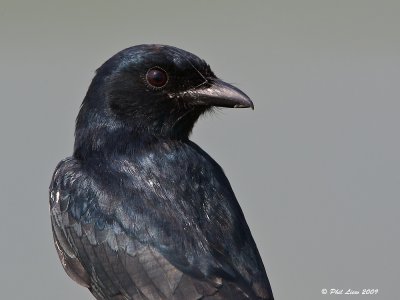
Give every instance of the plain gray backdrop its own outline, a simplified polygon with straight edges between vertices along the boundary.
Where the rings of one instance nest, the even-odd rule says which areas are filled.
[[[221,164],[232,184],[260,250],[276,299],[399,299],[400,262],[399,222],[400,206],[400,101],[400,1],[156,1],[40,1],[8,1],[0,0],[0,128],[1,134],[0,299],[92,299],[89,292],[76,284],[64,273],[53,246],[48,211],[48,188],[52,173],[58,161],[72,153],[75,116],[96,68],[117,51],[132,45],[146,43],[170,44],[194,53],[207,61],[218,76],[245,91],[254,101],[256,109],[224,109],[199,121],[191,138]],[[323,289],[380,289],[377,296],[357,296],[321,295]]]

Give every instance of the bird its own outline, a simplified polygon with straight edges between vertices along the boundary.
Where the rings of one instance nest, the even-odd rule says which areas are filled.
[[[118,52],[98,68],[81,105],[76,121],[73,154],[60,162],[54,171],[49,190],[50,215],[54,244],[64,270],[74,281],[88,289],[96,299],[149,299],[202,300],[221,299],[274,299],[264,265],[241,208],[222,168],[216,161],[189,138],[194,125],[200,116],[219,108],[254,108],[253,102],[244,92],[218,78],[204,60],[189,52],[172,46],[156,44],[144,44],[130,47]]]

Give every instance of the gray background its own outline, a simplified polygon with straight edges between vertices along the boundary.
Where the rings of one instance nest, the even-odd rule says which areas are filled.
[[[217,75],[244,90],[255,102],[256,111],[225,109],[198,122],[192,138],[223,166],[242,206],[266,266],[276,299],[399,299],[400,253],[399,233],[400,192],[399,89],[400,67],[400,1],[209,1],[195,2],[161,1],[144,4],[127,1],[8,1],[0,0],[0,69],[1,193],[0,228],[1,232],[0,279],[1,299],[91,299],[90,294],[67,277],[62,269],[53,246],[49,222],[47,193],[51,175],[58,161],[72,153],[74,120],[96,67],[122,48],[141,43],[165,43],[186,49],[207,60]],[[379,288],[378,296],[321,296],[322,288],[352,289]]]

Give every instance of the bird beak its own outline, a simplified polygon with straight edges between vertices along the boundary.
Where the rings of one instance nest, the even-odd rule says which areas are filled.
[[[197,87],[173,96],[175,96],[189,102],[193,105],[217,106],[221,107],[240,108],[246,108],[250,107],[254,110],[254,104],[247,95],[237,88],[221,80],[216,78],[208,79],[208,82],[203,85]]]

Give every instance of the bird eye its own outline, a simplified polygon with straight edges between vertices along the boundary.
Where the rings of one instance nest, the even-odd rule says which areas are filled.
[[[147,71],[146,78],[147,82],[152,86],[158,88],[165,86],[168,81],[168,76],[166,72],[162,69],[159,67],[153,67]]]

